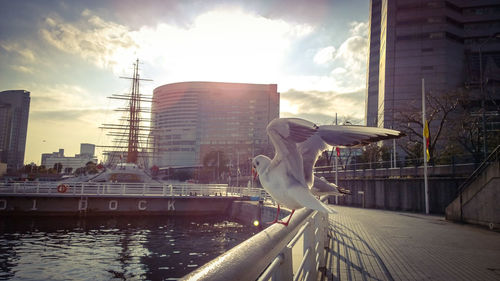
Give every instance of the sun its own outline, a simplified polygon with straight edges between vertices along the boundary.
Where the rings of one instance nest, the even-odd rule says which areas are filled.
[[[219,8],[200,15],[186,28],[163,24],[159,24],[155,28],[145,27],[136,32],[132,36],[139,47],[138,52],[143,61],[149,61],[156,64],[161,63],[170,80],[175,81],[209,81],[263,83],[276,84],[283,75],[284,63],[290,51],[290,47],[297,38],[304,36],[310,32],[310,28],[289,23],[280,20],[270,19],[236,9],[225,9]]]

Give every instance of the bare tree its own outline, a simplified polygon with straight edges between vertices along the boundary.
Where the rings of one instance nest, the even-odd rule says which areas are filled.
[[[442,135],[450,121],[450,117],[454,115],[457,108],[465,99],[465,93],[462,88],[455,90],[440,94],[430,92],[426,94],[426,118],[429,124],[429,137],[430,139],[429,152],[431,159],[435,159],[435,151],[437,146],[440,146],[439,142]],[[418,158],[422,157],[422,149],[418,150],[418,145],[422,148],[421,144],[423,137],[423,128],[421,106],[416,100],[414,103],[409,105],[407,109],[401,110],[395,118],[397,124],[399,129],[405,132],[408,137],[407,142],[399,142],[400,147],[412,158]]]

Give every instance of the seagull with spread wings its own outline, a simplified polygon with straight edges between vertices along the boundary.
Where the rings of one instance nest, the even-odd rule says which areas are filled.
[[[271,121],[267,127],[267,133],[275,148],[275,155],[273,159],[263,155],[253,157],[252,164],[254,177],[259,177],[261,184],[264,188],[278,204],[277,217],[272,223],[280,223],[287,226],[295,210],[304,207],[326,213],[336,213],[333,209],[317,199],[311,192],[310,188],[314,188],[314,181],[313,168],[320,154],[332,146],[343,147],[357,147],[382,140],[397,138],[403,136],[401,132],[377,127],[325,125],[319,126],[309,121],[297,118],[278,118]],[[280,209],[280,204],[286,206],[292,210],[287,222],[278,221]]]

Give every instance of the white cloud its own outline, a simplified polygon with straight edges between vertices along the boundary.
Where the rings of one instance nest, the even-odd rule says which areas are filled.
[[[83,19],[79,22],[75,23],[65,23],[58,19],[48,18],[45,20],[46,26],[39,31],[43,38],[50,44],[63,51],[73,54],[77,54],[102,68],[113,68],[120,64],[122,58],[117,54],[128,53],[131,58],[135,48],[138,48],[130,36],[128,28],[124,26],[110,22],[105,21],[96,16],[92,16],[89,12],[82,12]]]
[[[338,67],[336,68],[333,70],[332,70],[331,74],[334,75],[341,75],[346,73],[348,71],[344,68],[342,67]]]
[[[205,80],[259,82],[271,82],[275,81],[292,42],[312,32],[313,28],[307,25],[291,24],[281,20],[273,20],[235,10],[215,10],[199,15],[187,28],[161,23],[153,27],[144,26],[138,30],[132,31],[121,25],[106,21],[92,14],[92,11],[85,10],[82,14],[83,19],[76,23],[66,23],[52,19],[47,19],[45,28],[41,30],[42,37],[54,46],[67,52],[77,54],[103,68],[111,68],[117,73],[122,73],[130,68],[130,62],[137,56],[144,62],[156,66],[169,81],[198,80]]]
[[[359,22],[355,21],[350,23],[351,28],[350,29],[350,34],[353,36],[360,36],[367,37],[369,29],[369,26],[368,22]]]
[[[0,47],[2,47],[5,51],[15,53],[21,57],[24,62],[31,63],[36,61],[34,52],[28,48],[24,47],[19,43],[5,42],[0,42]]]
[[[26,73],[32,73],[34,72],[33,68],[25,66],[15,65],[10,65],[12,66],[10,67],[16,71]]]
[[[294,116],[309,119],[314,122],[323,123],[330,123],[336,112],[340,116],[344,116],[349,117],[350,121],[358,123],[364,118],[364,91],[360,90],[348,93],[341,93],[333,91],[304,91],[290,90],[281,94],[280,99],[281,107],[280,109],[282,117],[289,117]]]
[[[280,20],[271,20],[262,17],[231,10],[219,10],[206,13],[197,17],[187,30],[165,24],[160,24],[153,28],[143,27],[132,35],[141,47],[141,57],[150,63],[160,62],[168,81],[206,80],[238,82],[275,83],[293,41],[310,33],[312,28],[306,25],[293,25]]]
[[[340,46],[338,51],[335,57],[336,60],[340,60],[344,64],[345,68],[349,70],[358,71],[365,67],[366,63],[366,59],[367,45],[368,42],[366,38],[359,36],[354,36],[349,38]]]
[[[26,88],[37,89],[31,93],[31,101],[30,112],[57,112],[76,111],[87,110],[104,109],[104,104],[106,104],[106,98],[104,97],[98,98],[79,86],[64,84],[49,85],[31,84]]]
[[[315,55],[313,59],[313,61],[317,64],[325,64],[332,61],[334,59],[334,55],[336,50],[334,46],[329,46],[319,50]]]

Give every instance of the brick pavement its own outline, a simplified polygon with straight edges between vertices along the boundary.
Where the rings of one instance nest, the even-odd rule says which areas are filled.
[[[327,254],[327,280],[487,280],[500,280],[500,233],[475,226],[452,223],[445,220],[440,216],[429,216],[412,213],[334,206],[338,213],[329,217],[330,223],[330,244]]]

